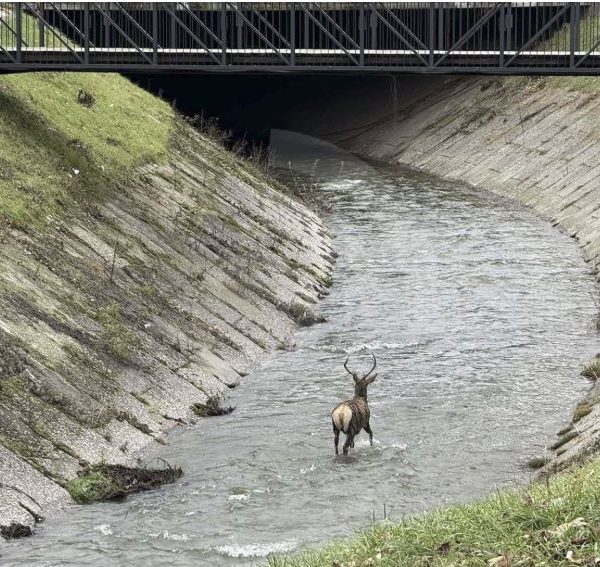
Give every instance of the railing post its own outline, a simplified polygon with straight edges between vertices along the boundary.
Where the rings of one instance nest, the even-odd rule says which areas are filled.
[[[505,46],[506,32],[506,21],[505,17],[506,13],[506,8],[504,3],[502,3],[500,9],[499,32],[499,63],[500,69],[504,67]]]
[[[308,13],[305,12],[304,17],[304,47],[305,49],[309,49],[310,44],[309,23],[309,18]]]
[[[152,4],[152,32],[153,52],[153,56],[152,58],[154,66],[158,64],[158,5],[155,1]]]
[[[44,24],[41,18],[38,18],[38,25],[39,43],[39,47],[45,47],[45,29]],[[44,3],[39,1],[37,8],[39,13],[43,18],[44,14]]]
[[[438,17],[437,28],[437,50],[443,50],[444,48],[444,4],[438,1],[437,6]]]
[[[359,10],[359,46],[360,50],[359,57],[359,62],[360,66],[364,66],[365,62],[364,54],[365,48],[365,4],[361,3]]]
[[[434,66],[434,54],[435,32],[435,5],[432,3],[430,3],[429,8],[429,34],[428,38],[429,44],[429,66],[432,67]]]
[[[235,11],[236,26],[237,48],[240,49],[244,48],[243,41],[243,21],[239,12]]]
[[[295,67],[296,31],[295,6],[293,2],[290,6],[290,65]]]
[[[175,5],[172,10],[173,10],[170,17],[170,29],[169,36],[170,34],[169,43],[170,47],[176,49],[179,47],[177,39],[177,30],[176,21],[175,17],[177,13],[177,8],[178,6],[176,2]]]
[[[378,22],[376,14],[372,11],[370,11],[370,18],[371,40],[371,49],[375,50],[378,48],[377,43],[377,28]]]
[[[575,68],[575,52],[579,50],[580,15],[580,4],[578,3],[571,4],[570,23],[570,60],[569,64],[570,68]]]
[[[226,66],[227,62],[227,10],[226,3],[222,1],[221,6],[221,33],[222,53],[221,64]]]
[[[110,38],[110,22],[106,15],[103,14],[102,16],[104,31],[104,46],[105,48],[109,48],[111,43]],[[110,10],[110,5],[109,3],[107,10]],[[116,48],[119,45],[115,45]]]
[[[83,16],[84,20],[83,22],[84,44],[84,60],[85,64],[89,64],[90,35],[90,22],[89,18],[90,14],[89,5],[87,2],[84,6],[84,12]]]
[[[15,28],[16,38],[16,59],[17,63],[21,63],[22,61],[22,6],[21,2],[16,2],[15,10],[16,12],[16,24]]]

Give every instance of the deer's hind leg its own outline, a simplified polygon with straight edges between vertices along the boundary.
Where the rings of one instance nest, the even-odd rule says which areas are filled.
[[[345,442],[343,446],[343,454],[347,456],[349,448],[354,446],[354,439],[355,435],[348,432]]]
[[[334,434],[334,438],[335,454],[338,455],[339,453],[338,444],[339,446],[339,438],[340,432],[334,425],[333,428]]]

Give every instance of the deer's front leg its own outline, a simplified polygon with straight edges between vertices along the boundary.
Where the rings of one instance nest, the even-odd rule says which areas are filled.
[[[367,424],[364,428],[365,432],[369,434],[370,441],[370,445],[373,446],[373,434],[369,424],[367,422]]]

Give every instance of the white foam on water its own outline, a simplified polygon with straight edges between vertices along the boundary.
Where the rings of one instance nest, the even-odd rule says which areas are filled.
[[[274,553],[284,553],[292,551],[297,548],[298,544],[296,540],[288,540],[288,541],[258,544],[236,544],[219,546],[214,549],[220,554],[235,558],[266,557]]]
[[[239,502],[247,501],[250,497],[250,493],[244,493],[240,494],[237,494],[229,495],[228,498],[229,501],[241,501]]]
[[[425,346],[432,341],[416,341],[418,342],[404,343],[387,343],[375,342],[359,344],[346,347],[331,345],[310,346],[309,349],[338,353],[352,354],[360,352],[364,352],[388,350],[401,350],[412,349],[416,347]]]
[[[309,467],[302,468],[300,469],[300,473],[303,475],[313,471],[316,470],[316,466],[314,463],[309,466]]]
[[[151,538],[161,538],[169,540],[178,541],[189,541],[190,536],[186,534],[170,534],[166,529],[161,532],[148,534]]]
[[[102,524],[97,526],[93,527],[94,531],[97,531],[101,533],[101,534],[106,536],[113,535],[113,533],[111,529],[109,524]]]

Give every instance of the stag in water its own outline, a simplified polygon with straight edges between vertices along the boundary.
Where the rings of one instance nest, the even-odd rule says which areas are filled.
[[[334,434],[334,442],[336,455],[339,454],[338,446],[340,432],[344,432],[347,437],[343,446],[343,454],[347,456],[349,448],[354,448],[354,439],[360,432],[363,429],[369,434],[371,446],[373,445],[373,434],[369,424],[370,414],[367,399],[367,388],[376,378],[378,374],[371,375],[376,368],[377,362],[374,354],[372,352],[373,359],[373,367],[360,379],[358,373],[348,368],[349,357],[345,360],[344,367],[353,377],[355,390],[354,397],[339,404],[335,407],[331,414]]]

